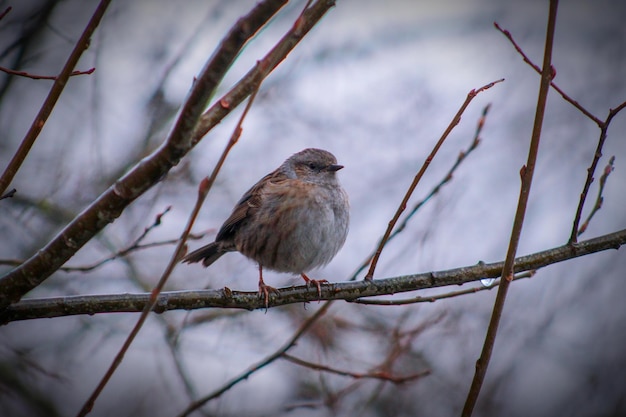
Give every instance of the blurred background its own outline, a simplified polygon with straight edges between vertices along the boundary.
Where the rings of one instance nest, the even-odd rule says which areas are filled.
[[[338,174],[351,199],[351,229],[345,246],[329,265],[311,276],[345,282],[376,245],[415,174],[470,90],[504,77],[506,81],[477,96],[432,163],[408,206],[425,197],[469,146],[484,107],[492,103],[479,144],[436,196],[423,206],[401,234],[386,247],[376,272],[377,279],[504,260],[519,192],[519,170],[526,160],[540,79],[492,23],[509,30],[532,61],[541,66],[548,11],[548,1],[369,1],[341,0],[264,83],[244,124],[242,137],[225,164],[194,228],[203,240],[189,242],[191,250],[210,242],[242,193],[291,154],[309,146],[327,149],[346,167]],[[231,25],[254,6],[255,1],[140,1],[112,3],[77,69],[97,68],[92,75],[73,76],[12,186],[19,190],[13,199],[0,201],[0,274],[12,269],[8,261],[29,258],[123,173],[162,142],[197,73]],[[384,370],[399,376],[429,371],[429,375],[401,384],[331,375],[279,360],[232,388],[195,415],[306,416],[445,416],[459,415],[481,350],[496,291],[484,291],[431,303],[380,307],[337,302],[290,353],[311,362],[363,373]],[[626,257],[623,250],[604,252],[544,268],[533,277],[512,284],[476,416],[626,416]],[[280,347],[321,304],[311,303],[250,312],[209,310],[171,312],[150,318],[92,411],[93,416],[172,416]],[[103,314],[14,322],[0,328],[0,411],[3,416],[74,415],[99,381],[138,317],[134,314]],[[626,99],[626,3],[618,0],[575,1],[560,3],[553,59],[557,85],[601,120]],[[527,254],[566,244],[582,187],[600,135],[599,127],[551,90],[529,205],[518,253]],[[141,243],[164,242],[178,237],[194,204],[198,182],[211,172],[240,115],[240,108],[209,133],[165,179],[129,207],[120,218],[91,241],[65,266],[82,268],[108,258],[132,244],[170,205],[171,209]],[[0,10],[14,7],[0,22],[0,66],[42,75],[57,75],[96,6],[96,1],[62,1],[0,1]],[[157,282],[175,246],[163,245],[134,252],[86,272],[58,271],[28,297],[146,292]],[[626,224],[626,112],[614,118],[582,218],[588,214],[597,196],[599,176],[613,154],[617,159],[604,191],[604,202],[581,240],[623,229]],[[0,74],[0,166],[4,169],[39,109],[53,82]],[[256,291],[257,266],[239,254],[228,254],[207,270],[197,265],[180,265],[169,280],[167,290],[222,288]],[[243,52],[217,91],[223,94],[290,29],[305,2],[289,3]],[[302,284],[301,277],[267,272],[266,283],[278,287]],[[412,295],[431,295],[459,289],[439,288]]]

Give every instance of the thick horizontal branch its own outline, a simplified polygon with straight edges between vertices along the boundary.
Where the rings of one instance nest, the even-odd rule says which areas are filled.
[[[441,271],[409,275],[369,281],[357,281],[334,283],[322,286],[321,300],[352,300],[363,297],[386,295],[451,285],[458,285],[486,278],[496,278],[500,276],[503,266],[503,262],[486,264],[480,263],[476,265]],[[149,300],[151,294],[139,294],[89,295],[24,300],[12,305],[0,315],[0,323],[5,324],[12,321],[86,314],[90,315],[111,312],[140,312]],[[189,310],[214,307],[246,309],[250,310],[264,308],[264,303],[255,292],[240,292],[225,288],[218,290],[203,290],[164,292],[160,294],[153,311],[160,313],[170,310]],[[620,231],[574,244],[566,245],[515,259],[515,273],[536,269],[578,257],[610,249],[618,249],[626,243],[626,229]],[[317,288],[312,287],[299,286],[279,289],[277,294],[270,294],[270,307],[318,300]]]

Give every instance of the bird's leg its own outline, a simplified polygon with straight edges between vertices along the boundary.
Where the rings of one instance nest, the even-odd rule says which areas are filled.
[[[258,285],[259,289],[259,296],[263,296],[265,303],[266,310],[268,309],[269,301],[269,293],[270,291],[278,295],[279,293],[277,289],[264,283],[262,273],[262,266],[263,265],[259,264],[259,281]]]
[[[324,279],[322,280],[317,280],[309,278],[306,274],[302,273],[301,274],[302,278],[305,280],[307,288],[311,284],[312,284],[316,285],[318,292],[318,300],[321,300],[321,284],[324,283],[328,283],[328,281]]]

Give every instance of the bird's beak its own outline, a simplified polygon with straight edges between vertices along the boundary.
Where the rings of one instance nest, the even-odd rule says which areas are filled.
[[[335,172],[345,167],[342,165],[334,164],[327,166],[327,170],[331,172]]]

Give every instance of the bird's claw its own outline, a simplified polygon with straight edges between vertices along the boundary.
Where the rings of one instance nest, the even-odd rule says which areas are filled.
[[[318,302],[322,301],[321,300],[321,284],[325,284],[329,282],[328,281],[324,279],[320,280],[312,279],[305,275],[306,274],[302,274],[301,273],[303,280],[304,278],[307,288],[309,288],[311,283],[316,286],[318,295]]]
[[[259,292],[258,290],[259,297],[263,297],[266,310],[266,312],[269,306],[269,293],[271,292],[277,295],[279,295],[279,291],[275,288],[271,286],[267,285],[263,283],[259,283]]]

